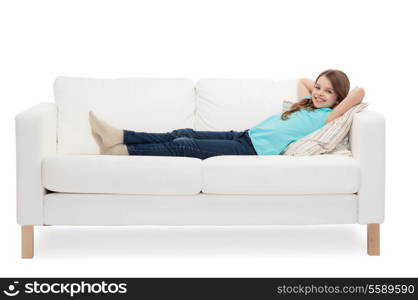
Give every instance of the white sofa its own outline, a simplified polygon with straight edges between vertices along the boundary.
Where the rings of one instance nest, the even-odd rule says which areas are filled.
[[[196,130],[243,130],[249,128],[274,113],[280,113],[283,100],[295,100],[297,80],[264,80],[202,79],[197,82],[181,78],[147,78],[97,79],[58,77],[54,82],[55,103],[40,103],[16,115],[17,185],[17,221],[22,227],[22,258],[32,258],[34,245],[33,226],[54,225],[268,225],[368,224],[368,255],[380,255],[379,224],[384,221],[385,187],[385,120],[381,114],[366,109],[355,115],[349,135],[350,145],[353,157],[329,154],[299,157],[278,155],[274,156],[216,156],[204,160],[186,157],[98,155],[98,147],[91,135],[88,113],[91,109],[101,118],[115,127],[139,131],[165,132],[181,128],[192,128]]]

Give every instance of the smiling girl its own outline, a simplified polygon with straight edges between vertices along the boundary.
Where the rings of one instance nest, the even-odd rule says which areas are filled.
[[[204,159],[219,155],[281,155],[289,144],[311,133],[339,117],[355,105],[360,104],[365,94],[363,88],[355,88],[349,92],[350,84],[347,74],[338,70],[329,69],[319,74],[315,81],[303,78],[298,81],[298,101],[292,105],[290,109],[280,114],[275,114],[256,125],[243,131],[196,131],[191,128],[178,129],[165,133],[136,132],[131,130],[115,128],[98,119],[92,111],[89,112],[89,119],[92,129],[92,134],[100,149],[100,154],[113,155],[181,156]]]

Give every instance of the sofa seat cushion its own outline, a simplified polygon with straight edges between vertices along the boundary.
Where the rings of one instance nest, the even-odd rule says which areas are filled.
[[[42,183],[45,188],[51,191],[57,192],[80,193],[148,194],[159,195],[192,195],[200,193],[202,185],[201,166],[201,160],[196,158],[184,157],[142,156],[96,155],[76,155],[58,154],[45,157],[42,162]]]
[[[360,167],[354,158],[340,155],[331,155],[326,154],[300,157],[278,155],[256,156],[216,156],[203,160],[203,193],[210,194],[258,194],[262,195],[271,194],[308,194],[357,193],[360,183]]]

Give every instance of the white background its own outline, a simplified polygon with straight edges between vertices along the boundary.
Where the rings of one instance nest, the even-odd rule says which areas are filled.
[[[0,276],[74,276],[205,277],[254,276],[259,277],[418,276],[416,255],[418,251],[415,217],[418,209],[416,192],[417,164],[415,142],[417,124],[417,58],[416,29],[418,25],[414,1],[263,1],[215,1],[87,1],[1,1],[0,30],[1,170],[2,195],[0,205]],[[369,109],[383,113],[386,119],[386,218],[381,227],[381,257],[371,257],[366,255],[366,226],[358,225],[332,226],[226,227],[169,227],[35,227],[35,259],[20,260],[20,227],[16,224],[15,145],[14,117],[17,113],[41,102],[53,102],[52,82],[59,75],[102,78],[137,77],[183,77],[195,80],[204,77],[264,79],[293,79],[301,77],[313,78],[327,68],[342,69],[350,77],[352,86],[364,86]]]

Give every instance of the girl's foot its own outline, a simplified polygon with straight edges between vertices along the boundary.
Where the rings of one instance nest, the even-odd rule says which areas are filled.
[[[109,155],[129,155],[127,148],[128,147],[124,144],[119,144],[115,145],[113,147],[107,148],[100,154]]]
[[[103,142],[100,136],[92,130],[92,135],[99,147],[99,150],[100,154],[104,154],[104,153],[108,148],[104,146]]]
[[[102,148],[109,148],[115,145],[119,144],[123,144],[123,130],[113,127],[109,125],[105,122],[98,119],[91,110],[89,113],[89,120],[92,130],[95,134],[99,135],[101,140]]]

